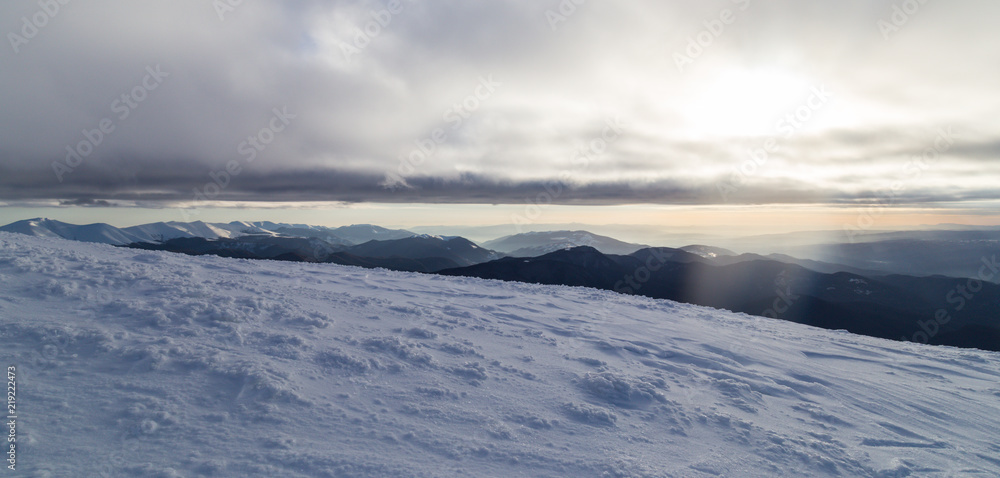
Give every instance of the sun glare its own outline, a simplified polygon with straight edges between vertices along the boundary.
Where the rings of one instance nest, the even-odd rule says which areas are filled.
[[[810,86],[807,81],[785,72],[762,70],[732,70],[719,75],[702,86],[686,109],[689,126],[701,135],[720,136],[757,136],[776,133],[776,122],[785,114],[793,110],[796,104],[808,90]]]

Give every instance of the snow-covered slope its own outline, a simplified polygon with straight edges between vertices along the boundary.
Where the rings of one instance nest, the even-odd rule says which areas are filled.
[[[83,225],[76,225],[45,218],[36,218],[16,222],[0,227],[0,231],[13,232],[39,237],[60,237],[65,239],[115,245],[122,245],[138,242],[155,242],[184,237],[202,237],[208,239],[213,239],[243,235],[238,226],[214,224],[197,221],[187,223],[174,221],[153,223],[121,228],[102,223]]]
[[[77,225],[44,218],[35,218],[0,226],[0,231],[13,232],[39,237],[59,237],[67,239],[116,245],[124,245],[136,242],[157,243],[176,238],[202,237],[206,239],[235,238],[248,235],[306,237],[319,237],[333,244],[354,245],[374,240],[390,240],[411,237],[414,233],[403,230],[393,230],[371,225],[356,225],[333,228],[300,224],[275,223],[266,221],[254,222],[206,223],[202,221],[184,222],[160,222],[120,228],[104,224]]]
[[[808,476],[1000,476],[1000,354],[886,341],[668,302],[589,289],[530,285],[311,264],[196,257],[0,233],[0,365],[17,367],[17,468],[27,476],[552,476],[675,476],[679,477]]]
[[[213,224],[197,221],[188,223],[173,221],[169,222],[160,222],[122,228],[122,231],[129,233],[137,237],[143,242],[155,243],[177,238],[201,237],[208,239],[228,238],[242,235],[237,228],[227,225]]]
[[[155,243],[176,238],[187,237],[194,237],[194,235],[187,231],[173,226],[173,225],[163,222],[158,222],[123,228],[122,230],[127,232],[137,237],[143,242]]]
[[[0,231],[10,232],[40,237],[62,237],[60,232],[64,230],[69,224],[45,218],[33,218],[14,222],[0,227]]]
[[[19,221],[0,227],[0,231],[11,232],[41,237],[58,237],[77,241],[119,245],[127,244],[142,240],[140,237],[105,223],[99,223],[83,225],[76,225],[45,218],[32,219]]]

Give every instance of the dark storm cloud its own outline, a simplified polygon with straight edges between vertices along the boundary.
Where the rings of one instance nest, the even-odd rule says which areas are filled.
[[[84,168],[74,173],[75,177],[58,188],[48,188],[0,179],[0,185],[12,200],[60,199],[60,205],[101,206],[124,202],[158,202],[182,206],[203,207],[217,201],[246,202],[309,202],[320,201],[343,202],[513,204],[611,205],[626,203],[697,205],[726,204],[800,204],[804,203],[857,204],[882,201],[891,196],[893,204],[916,205],[928,202],[947,202],[1000,199],[1000,190],[985,188],[953,193],[919,187],[905,188],[889,193],[889,183],[882,182],[872,189],[849,193],[837,188],[821,188],[813,184],[792,179],[764,179],[726,189],[732,178],[728,173],[705,181],[675,180],[601,180],[579,183],[558,179],[514,181],[468,173],[448,177],[416,176],[407,178],[407,187],[386,187],[381,174],[329,169],[302,169],[265,172],[246,169],[238,175],[227,176],[218,168],[213,175],[203,174],[198,161],[176,160],[151,162],[136,170],[123,174]],[[52,182],[43,174],[35,178],[41,183]],[[21,173],[20,178],[30,181],[32,176]],[[0,169],[0,178],[12,177]],[[851,178],[860,183],[865,178]]]
[[[97,200],[90,198],[78,198],[78,199],[58,201],[60,206],[74,206],[97,207],[115,207],[117,204],[104,200]]]

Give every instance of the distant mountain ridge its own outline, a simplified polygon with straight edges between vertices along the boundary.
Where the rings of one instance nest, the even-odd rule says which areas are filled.
[[[582,286],[718,308],[755,315],[782,319],[829,329],[845,329],[853,333],[891,339],[900,339],[1000,351],[1000,321],[996,313],[1000,308],[1000,285],[984,282],[972,300],[962,300],[959,308],[959,291],[965,290],[967,279],[889,275],[864,276],[846,272],[822,273],[797,265],[764,258],[720,263],[679,249],[649,248],[626,255],[609,255],[585,246],[528,258],[506,258],[462,268],[442,270],[438,274],[554,285]]]
[[[378,257],[387,258],[396,257],[414,259],[432,257],[443,257],[453,260],[461,266],[471,265],[498,259],[503,256],[494,251],[480,247],[471,241],[460,237],[446,237],[422,235],[402,239],[378,241],[374,240],[348,248],[346,252],[365,257]]]
[[[679,249],[707,258],[717,258],[721,256],[737,256],[737,253],[730,250],[718,247],[703,245],[688,245]]]
[[[867,242],[816,244],[810,246],[790,245],[778,253],[754,254],[738,254],[728,249],[706,245],[689,245],[680,249],[713,261],[719,265],[759,260],[774,260],[825,273],[847,272],[866,276],[893,274],[920,276],[976,277],[988,258],[1000,251],[1000,230],[985,228],[974,230],[938,230],[871,233],[865,236]],[[268,221],[219,223],[193,222],[160,222],[122,228],[101,224],[75,225],[49,219],[36,218],[16,222],[0,227],[0,231],[16,232],[29,235],[120,245],[142,242],[157,244],[176,238],[232,239],[248,236],[316,238],[335,251],[373,241],[389,241],[417,237],[432,237],[447,240],[457,236],[419,235],[407,230],[399,230],[364,224],[332,228],[302,224],[273,223]],[[552,252],[583,245],[593,247],[605,254],[627,255],[647,247],[580,230],[518,233],[481,243],[483,247],[503,255],[526,257],[536,257]],[[495,258],[479,257],[469,262],[457,257],[457,267]],[[830,231],[798,235],[828,240]],[[396,251],[397,258],[416,258],[412,252]],[[784,236],[775,235],[758,238],[778,243]],[[1000,284],[1000,273],[982,279]],[[474,257],[477,253],[466,245],[465,249]],[[425,270],[407,264],[408,270]]]
[[[626,254],[607,254],[592,246],[567,245],[579,240],[629,250],[635,245],[581,231],[518,234],[489,242],[519,251],[550,248],[554,251],[531,257],[509,257],[461,237],[428,235],[367,225],[346,226],[341,228],[262,222],[203,223],[154,223],[120,229],[106,224],[74,225],[47,219],[33,219],[11,223],[0,230],[42,237],[52,237],[198,255],[207,254],[239,258],[331,263],[534,283],[590,287],[720,308],[879,337],[918,339],[922,334],[931,343],[1000,350],[1000,285],[993,283],[1000,274],[988,235],[966,243],[983,256],[973,266],[994,270],[988,278],[984,276],[973,297],[968,297],[973,282],[942,276],[916,277],[889,273],[887,266],[866,268],[779,255],[736,254],[729,250],[700,245],[678,248],[642,248]],[[878,257],[924,265],[958,256],[929,254],[918,240],[901,239],[832,248],[832,254],[856,253],[855,263],[870,266]],[[378,236],[357,245],[351,241]],[[902,241],[908,248],[890,246]],[[959,246],[956,253],[969,254]]]
[[[926,238],[914,237],[866,242],[820,245],[809,248],[789,248],[787,254],[811,257],[818,261],[840,264],[854,268],[917,276],[942,275],[957,277],[976,277],[988,259],[1000,252],[1000,231],[976,231],[970,232],[946,231],[929,234]],[[1000,282],[1000,274],[993,274],[989,280],[996,283]]]
[[[118,228],[102,223],[83,225],[75,225],[45,218],[38,218],[19,221],[0,227],[2,231],[11,232],[40,237],[55,237],[84,242],[91,242],[111,244],[124,244],[143,240],[143,236],[138,236]]]
[[[481,243],[484,247],[518,257],[535,257],[562,249],[583,246],[588,246],[609,254],[628,254],[650,246],[625,242],[609,237],[595,234],[582,230],[568,231],[529,232],[506,236]]]
[[[128,247],[147,250],[159,250],[190,255],[213,255],[224,257],[250,259],[264,259],[284,261],[329,263],[370,268],[381,268],[412,272],[431,272],[443,269],[458,267],[470,262],[446,257],[403,257],[396,255],[389,257],[366,257],[350,253],[350,247],[331,244],[317,238],[283,237],[273,237],[261,235],[248,235],[235,238],[208,239],[197,237],[176,238],[159,243],[132,243]]]
[[[434,236],[417,236],[400,239],[379,241],[373,240],[357,245],[334,244],[317,237],[299,237],[256,235],[246,235],[233,238],[206,239],[199,237],[183,237],[167,240],[161,243],[137,242],[127,246],[147,250],[162,250],[193,255],[213,255],[236,258],[280,260],[302,262],[324,262],[373,268],[377,267],[412,272],[434,272],[438,270],[467,266],[500,258],[501,254],[480,247],[462,237],[446,238]]]
[[[13,232],[42,237],[60,237],[66,239],[115,245],[125,245],[138,242],[158,243],[177,238],[229,239],[249,235],[314,237],[336,245],[355,245],[374,240],[385,240],[400,239],[417,235],[409,231],[389,229],[373,225],[355,225],[333,228],[300,224],[275,223],[266,221],[254,222],[207,223],[202,221],[184,222],[159,222],[121,228],[102,223],[83,225],[76,225],[45,218],[35,218],[15,222],[1,227],[0,231]]]

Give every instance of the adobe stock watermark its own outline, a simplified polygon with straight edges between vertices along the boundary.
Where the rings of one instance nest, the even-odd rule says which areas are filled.
[[[760,315],[764,317],[775,319],[780,319],[782,314],[786,313],[800,297],[792,292],[791,283],[788,278],[787,271],[783,271],[777,275],[774,282],[776,298],[774,300],[771,307],[763,311]]]
[[[225,21],[225,16],[230,13],[235,12],[236,8],[240,6],[244,3],[244,0],[213,0],[212,5],[218,16],[220,21]]]
[[[624,294],[637,294],[640,289],[652,278],[652,273],[659,271],[668,261],[673,255],[673,253],[668,254],[663,252],[660,248],[649,248],[650,253],[645,262],[631,273],[616,282],[613,289],[616,292]]]
[[[579,6],[581,6],[586,3],[586,0],[561,0],[556,9],[547,9],[545,15],[551,29],[554,32],[558,31],[559,24],[568,21],[568,18],[576,13]]]
[[[968,278],[964,284],[958,284],[946,294],[945,300],[952,307],[937,309],[932,319],[922,320],[917,321],[918,330],[910,337],[902,336],[901,340],[926,344],[940,332],[942,326],[952,321],[952,313],[961,312],[983,287],[983,282],[993,281],[1000,272],[1000,265],[995,254],[988,259],[985,255],[981,259],[982,265],[978,272],[977,278]]]
[[[558,175],[556,179],[547,181],[543,184],[543,189],[534,196],[525,199],[525,208],[523,214],[512,213],[511,220],[518,233],[524,232],[524,226],[532,224],[542,216],[544,209],[552,205],[572,183],[572,170],[563,170]],[[624,123],[618,117],[606,120],[600,136],[592,139],[585,146],[580,148],[570,156],[570,162],[580,170],[586,170],[596,158],[604,154],[610,145],[618,141],[623,134]]]
[[[193,191],[194,211],[188,212],[192,208],[180,209],[187,221],[191,215],[199,215],[198,207],[218,197],[231,183],[233,179],[243,171],[243,163],[248,164],[253,163],[258,157],[275,139],[278,133],[284,132],[296,115],[288,112],[287,105],[280,108],[276,107],[271,110],[272,114],[266,125],[237,145],[236,152],[244,159],[242,164],[238,159],[229,159],[223,167],[209,172],[210,181],[200,188],[196,187]]]
[[[926,4],[930,0],[906,0],[899,4],[893,4],[892,13],[887,19],[881,19],[877,22],[877,26],[884,39],[888,41],[892,35],[898,32],[908,23],[911,18],[919,12],[922,6]]]
[[[916,180],[954,146],[956,133],[951,125],[947,127],[938,129],[937,134],[931,146],[927,147],[921,154],[912,156],[903,167],[901,177],[893,182],[885,189],[873,191],[874,202],[866,206],[858,215],[854,224],[847,223],[843,224],[843,229],[849,241],[855,243],[858,237],[865,234],[872,229],[878,219],[887,213],[888,209],[897,204],[897,197],[904,193],[909,182]]]
[[[390,0],[383,9],[369,11],[370,20],[365,23],[361,28],[355,28],[355,33],[350,44],[341,41],[340,47],[346,61],[351,62],[353,57],[360,54],[370,45],[374,38],[380,35],[391,23],[394,17],[402,13],[405,9],[405,3],[401,0]],[[411,3],[415,0],[406,0],[407,2]]]
[[[415,147],[405,154],[399,157],[399,163],[395,171],[387,172],[383,181],[378,184],[387,189],[396,190],[402,188],[411,188],[405,178],[415,172],[417,167],[423,164],[437,153],[439,146],[448,140],[449,131],[457,131],[481,107],[483,103],[492,97],[503,83],[495,80],[492,74],[479,78],[479,84],[474,88],[473,93],[466,96],[462,101],[455,103],[443,113],[442,120],[450,128],[438,127],[434,129],[426,136],[415,141]]]
[[[760,329],[765,319],[759,316],[751,316],[747,316],[752,325],[741,327],[745,330],[740,335],[740,341],[733,341],[729,343],[729,352],[735,356],[741,356],[756,345],[761,339],[761,334]]]
[[[801,296],[792,293],[791,282],[786,270],[782,270],[774,279],[775,293],[775,298],[769,308],[755,316],[748,316],[753,324],[743,328],[747,331],[740,335],[741,340],[729,343],[729,352],[736,356],[742,355],[757,344],[761,339],[760,329],[765,325],[764,318],[775,319],[782,319],[782,315],[788,311]]]
[[[161,70],[159,64],[154,67],[147,66],[143,80],[128,92],[122,94],[110,104],[111,113],[116,113],[117,120],[107,117],[100,120],[96,128],[82,130],[83,139],[75,145],[67,145],[65,149],[67,155],[63,161],[52,161],[52,167],[58,181],[62,183],[66,174],[71,173],[105,141],[116,129],[116,121],[124,121],[149,97],[150,93],[158,88],[170,74]]]
[[[780,144],[778,138],[770,137],[765,139],[761,147],[747,149],[748,158],[741,162],[739,166],[732,169],[728,180],[718,182],[716,186],[724,201],[728,201],[731,194],[737,191],[768,162],[771,156],[780,150]],[[785,139],[791,138],[809,122],[819,110],[829,103],[834,95],[826,90],[825,84],[810,89],[810,95],[805,102],[776,122],[775,129]]]
[[[703,22],[704,29],[692,36],[688,36],[686,46],[680,51],[675,51],[672,57],[679,72],[683,73],[685,68],[693,63],[699,58],[724,34],[728,27],[737,21],[737,12],[728,8],[721,10],[717,17]],[[731,0],[737,7],[740,12],[745,12],[751,5],[751,0]]]
[[[17,377],[17,370],[16,366],[8,366],[7,371],[6,416],[7,421],[5,428],[7,432],[6,442],[8,445],[5,452],[6,458],[7,468],[12,471],[16,471],[17,459]]]
[[[15,54],[19,54],[22,47],[26,45],[40,33],[61,11],[63,6],[68,4],[71,0],[40,0],[37,2],[39,9],[29,17],[25,16],[21,18],[21,27],[19,31],[13,31],[8,33],[8,39]]]

